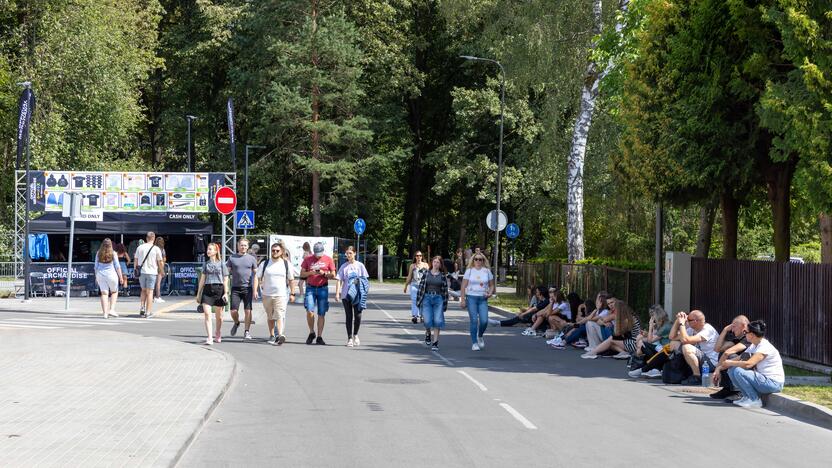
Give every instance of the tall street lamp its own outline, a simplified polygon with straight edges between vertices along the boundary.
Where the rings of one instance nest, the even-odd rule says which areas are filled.
[[[244,200],[245,210],[248,210],[248,204],[249,182],[249,149],[265,149],[265,146],[257,145],[245,145],[245,175],[244,173],[245,181],[245,195]]]
[[[486,62],[495,64],[499,67],[501,74],[500,105],[500,120],[497,181],[496,204],[497,219],[495,221],[495,240],[493,252],[493,256],[495,276],[499,278],[499,241],[500,237],[499,220],[499,216],[501,201],[501,181],[503,166],[502,162],[503,142],[504,114],[505,75],[505,70],[501,63],[496,60],[473,56],[463,55],[459,57],[466,60]]]
[[[191,115],[186,115],[185,117],[187,121],[187,172],[192,172],[192,139],[191,135],[192,129],[192,121],[199,119],[195,116]]]

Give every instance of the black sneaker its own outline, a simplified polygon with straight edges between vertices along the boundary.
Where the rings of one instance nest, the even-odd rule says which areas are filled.
[[[691,375],[691,376],[683,380],[680,384],[686,386],[700,386],[702,383],[701,376],[693,375]]]
[[[319,345],[326,345],[326,344],[321,336],[318,336],[316,340],[316,344]]]
[[[424,342],[426,346],[430,346],[431,344],[431,335],[430,331],[426,332],[426,333]]]
[[[412,319],[412,323],[415,324],[419,321],[418,320],[417,316],[413,316]]]
[[[306,344],[309,345],[311,345],[313,341],[314,341],[316,336],[315,333],[310,333],[307,338],[306,340]]]
[[[735,396],[738,392],[731,390],[727,387],[723,387],[718,391],[709,395],[712,399],[726,399],[730,397]]]
[[[424,323],[424,316],[420,315],[419,318],[420,323]]]
[[[232,336],[236,336],[240,322],[235,322],[232,327],[230,331],[230,335]]]
[[[439,351],[439,348],[438,341],[432,344],[431,349],[432,351],[437,352]]]
[[[274,345],[276,341],[276,337],[273,335],[269,337],[268,342],[270,344]]]
[[[280,346],[284,343],[286,339],[284,335],[279,335],[277,339],[277,345]]]

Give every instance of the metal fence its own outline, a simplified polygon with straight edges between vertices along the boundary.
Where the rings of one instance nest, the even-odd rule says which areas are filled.
[[[13,295],[21,291],[23,287],[22,273],[20,270],[21,266],[13,262],[0,262],[0,296],[4,297],[8,295]]]
[[[568,264],[556,262],[546,263],[518,263],[517,281],[516,286],[518,295],[524,295],[528,285],[540,285],[560,287],[567,292],[575,292],[583,298],[593,298],[600,290],[605,290],[628,303],[643,318],[647,316],[647,312],[652,301],[655,284],[653,270],[629,270],[600,265],[588,265]]]
[[[691,269],[691,308],[703,310],[708,321],[718,328],[727,324],[737,315],[743,314],[752,319],[764,319],[768,326],[767,337],[783,355],[832,366],[832,265],[816,264],[778,263],[767,261],[747,261],[717,260],[693,258]]]

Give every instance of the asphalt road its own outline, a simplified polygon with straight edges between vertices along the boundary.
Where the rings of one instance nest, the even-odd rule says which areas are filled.
[[[827,466],[832,450],[832,432],[765,410],[747,410],[711,400],[700,394],[679,394],[651,381],[627,379],[623,361],[581,359],[577,350],[556,351],[546,348],[544,340],[520,336],[521,328],[488,328],[485,351],[472,352],[467,331],[467,315],[451,302],[439,354],[422,345],[423,327],[409,322],[409,298],[397,285],[373,288],[370,308],[364,312],[360,348],[347,348],[343,309],[333,299],[324,336],[328,346],[304,345],[307,330],[301,305],[290,305],[286,344],[278,348],[265,343],[266,325],[260,316],[252,329],[256,341],[242,342],[242,333],[215,346],[232,354],[238,361],[238,375],[229,392],[179,464],[183,466],[324,466],[328,467],[469,466],[591,467],[596,466],[714,466],[733,464],[762,466]],[[196,313],[168,314],[169,321],[118,329],[199,344],[205,339]]]

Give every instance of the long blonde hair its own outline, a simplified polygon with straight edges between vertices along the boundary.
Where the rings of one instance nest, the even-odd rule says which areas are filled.
[[[99,263],[109,263],[113,261],[114,254],[113,245],[111,239],[105,238],[102,243],[98,251],[97,255]]]
[[[222,260],[220,246],[217,242],[212,242],[208,244],[208,247],[213,246],[216,253],[215,257],[217,262]],[[215,261],[213,260],[215,259],[210,256],[209,255],[208,260],[209,261]],[[208,249],[206,247],[206,254]]]
[[[475,264],[475,259],[478,258],[482,258],[482,268],[489,269],[489,263],[488,258],[482,253],[478,253],[480,254],[476,254],[472,255],[470,259],[466,269],[469,269],[474,268]]]
[[[622,335],[629,332],[633,329],[636,320],[632,310],[623,300],[617,299],[614,301],[615,307],[615,328],[614,333],[617,335]]]

